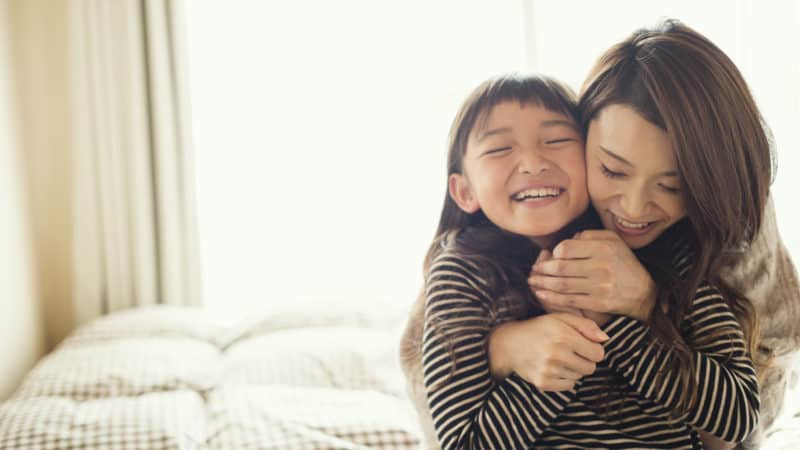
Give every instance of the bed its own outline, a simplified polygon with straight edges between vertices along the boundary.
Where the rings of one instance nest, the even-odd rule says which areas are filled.
[[[34,367],[11,398],[0,405],[0,450],[64,450],[68,449],[159,450],[239,449],[312,450],[416,449],[419,444],[418,424],[403,391],[404,382],[397,364],[396,351],[403,311],[310,310],[306,307],[274,312],[227,324],[205,310],[162,306],[116,312],[81,327]],[[794,450],[800,447],[800,402],[789,400],[790,407],[771,430],[762,450]]]
[[[397,326],[357,314],[288,311],[275,312],[232,325],[222,324],[206,311],[175,307],[154,307],[114,313],[80,328],[34,367],[10,399],[0,405],[0,449],[28,450],[75,449],[165,450],[182,449],[414,449],[418,445],[417,426],[412,412],[403,397],[401,376],[396,361]]]

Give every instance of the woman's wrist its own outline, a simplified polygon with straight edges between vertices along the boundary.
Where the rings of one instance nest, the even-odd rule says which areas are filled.
[[[657,302],[657,296],[658,290],[654,281],[648,277],[648,281],[644,296],[639,303],[637,307],[630,316],[631,317],[642,322],[649,323],[652,312]]]

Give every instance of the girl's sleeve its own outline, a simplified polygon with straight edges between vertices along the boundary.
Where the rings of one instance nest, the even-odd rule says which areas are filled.
[[[715,289],[706,286],[698,290],[688,318],[690,328],[689,343],[694,352],[697,402],[688,411],[687,422],[699,429],[710,433],[728,442],[741,442],[754,430],[758,419],[759,407],[758,382],[751,358],[748,354],[740,326],[727,303]],[[680,398],[687,394],[681,390],[677,368],[669,364],[673,351],[651,344],[653,340],[648,325],[628,317],[622,316],[611,320],[603,329],[611,338],[605,343],[606,359],[611,367],[624,377],[633,388],[646,398],[671,410],[675,409]],[[659,371],[665,373],[662,379],[657,378]]]
[[[426,304],[423,343],[423,369],[426,394],[437,436],[443,450],[454,449],[502,449],[531,448],[538,438],[574,397],[575,391],[543,392],[514,373],[501,381],[495,381],[490,373],[486,342],[489,331],[489,314],[481,281],[469,265],[456,259],[439,257],[433,264],[426,287]]]

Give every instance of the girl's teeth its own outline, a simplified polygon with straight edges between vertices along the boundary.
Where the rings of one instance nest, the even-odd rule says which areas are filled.
[[[626,221],[625,220],[618,217],[617,222],[621,225],[627,228],[629,228],[642,229],[646,227],[650,224],[649,222],[643,223],[634,223]]]
[[[533,198],[552,197],[556,196],[560,194],[560,190],[557,188],[541,188],[537,189],[531,189],[523,191],[519,193],[514,198],[518,200],[523,200],[527,198]]]

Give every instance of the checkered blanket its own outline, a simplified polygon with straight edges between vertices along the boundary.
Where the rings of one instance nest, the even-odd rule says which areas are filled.
[[[314,315],[313,321],[292,313],[272,314],[232,326],[223,326],[203,311],[171,307],[155,307],[111,314],[78,330],[35,367],[10,399],[0,405],[0,449],[28,450],[75,449],[163,450],[170,449],[273,449],[278,450],[309,449],[415,449],[418,443],[416,423],[401,391],[402,379],[395,362],[397,335],[369,324],[363,317]]]
[[[783,410],[769,430],[766,432],[764,441],[761,446],[760,450],[797,450],[800,446],[800,359],[796,356],[790,364],[794,369],[789,373],[788,388],[785,399]]]

